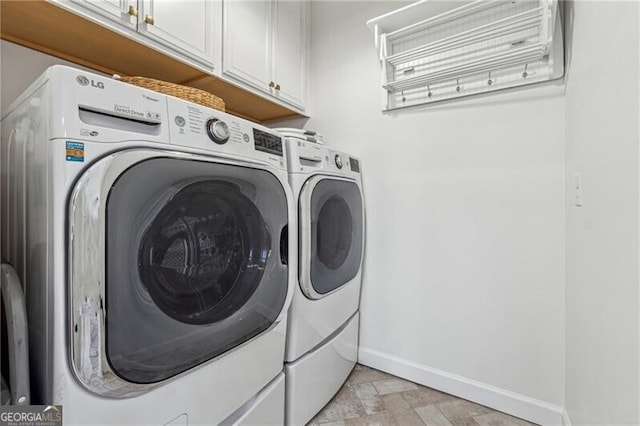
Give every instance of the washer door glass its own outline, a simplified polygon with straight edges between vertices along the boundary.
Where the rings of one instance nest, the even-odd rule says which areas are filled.
[[[166,379],[225,352],[259,334],[271,326],[282,310],[287,295],[287,268],[279,254],[280,236],[287,226],[287,202],[281,182],[267,171],[230,165],[165,158],[154,158],[134,165],[119,177],[112,187],[107,203],[106,349],[108,360],[114,372],[126,381],[137,383],[152,383]]]
[[[222,181],[204,181],[186,185],[161,209],[143,236],[138,257],[138,267],[142,282],[154,302],[164,313],[181,322],[196,324],[205,324],[225,319],[242,307],[255,291],[263,275],[270,248],[270,237],[263,219],[254,204],[234,186]]]
[[[311,227],[311,254],[310,265],[311,283],[315,292],[321,295],[328,293],[347,283],[356,276],[360,268],[362,256],[363,230],[362,201],[359,187],[353,182],[327,178],[319,181],[314,188],[311,197],[310,209]]]

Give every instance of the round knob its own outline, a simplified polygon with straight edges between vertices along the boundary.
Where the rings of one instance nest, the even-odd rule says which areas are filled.
[[[226,143],[230,137],[230,133],[228,125],[224,122],[220,120],[216,119],[211,119],[206,123],[206,128],[208,136],[216,143],[221,145]]]
[[[339,170],[340,169],[344,166],[343,165],[342,160],[339,154],[336,154],[335,157],[335,163]]]
[[[154,19],[153,17],[149,15],[145,15],[145,17],[144,22],[150,25],[154,25]]]

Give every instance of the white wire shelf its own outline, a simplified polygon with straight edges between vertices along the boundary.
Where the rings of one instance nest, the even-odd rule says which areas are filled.
[[[448,2],[424,0],[371,20],[367,24],[373,30],[381,64],[381,85],[383,89],[383,109],[387,110],[486,92],[558,78],[563,75],[563,55],[561,18],[558,8],[558,0],[479,0],[463,2],[455,1]]]

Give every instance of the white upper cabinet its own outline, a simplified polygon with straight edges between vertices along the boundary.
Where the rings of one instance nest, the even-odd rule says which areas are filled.
[[[138,31],[148,37],[157,41],[207,65],[213,65],[213,43],[212,39],[213,27],[213,10],[214,2],[207,0],[174,1],[150,0],[140,0],[139,4],[138,19]]]
[[[306,1],[289,1],[285,0],[277,3],[274,18],[275,28],[273,42],[273,80],[280,89],[276,91],[276,95],[290,103],[302,107],[305,101],[306,65]]]
[[[138,40],[177,57],[182,57],[208,71],[214,71],[214,30],[221,25],[221,0],[90,0],[52,0],[54,3],[90,18],[111,29],[122,32],[122,28],[127,28],[123,31],[128,37],[142,35]]]
[[[72,0],[72,2],[81,7],[85,8],[94,12],[101,16],[105,17],[116,23],[131,29],[135,30],[137,26],[137,15],[138,11],[137,0],[94,0],[90,1],[82,0]],[[57,3],[65,3],[61,0],[58,0]]]
[[[266,93],[277,99],[304,110],[306,86],[307,3],[302,0],[224,0],[222,69],[224,75],[251,86],[261,92]]]
[[[272,7],[270,0],[251,1],[237,0],[225,0],[223,6],[223,73],[230,75],[260,90],[269,91],[269,87],[271,75],[271,44],[272,30],[271,19]]]
[[[306,113],[305,104],[308,93],[309,0],[46,0],[61,8],[93,23],[97,26],[125,37],[164,56],[183,63],[205,74],[196,74],[179,82],[215,91],[218,87],[227,87],[257,95],[270,102],[270,113],[264,116],[277,118]],[[153,53],[140,48],[137,63],[146,63],[144,55]],[[127,64],[130,53],[122,52],[121,63]],[[110,69],[120,70],[116,62]],[[155,73],[146,71],[149,76]]]

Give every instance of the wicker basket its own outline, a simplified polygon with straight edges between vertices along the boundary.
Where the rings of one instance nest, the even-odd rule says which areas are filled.
[[[222,99],[208,92],[198,89],[173,83],[153,79],[144,77],[124,77],[114,76],[117,80],[127,83],[145,88],[168,95],[173,96],[224,112],[225,110],[225,104]]]

